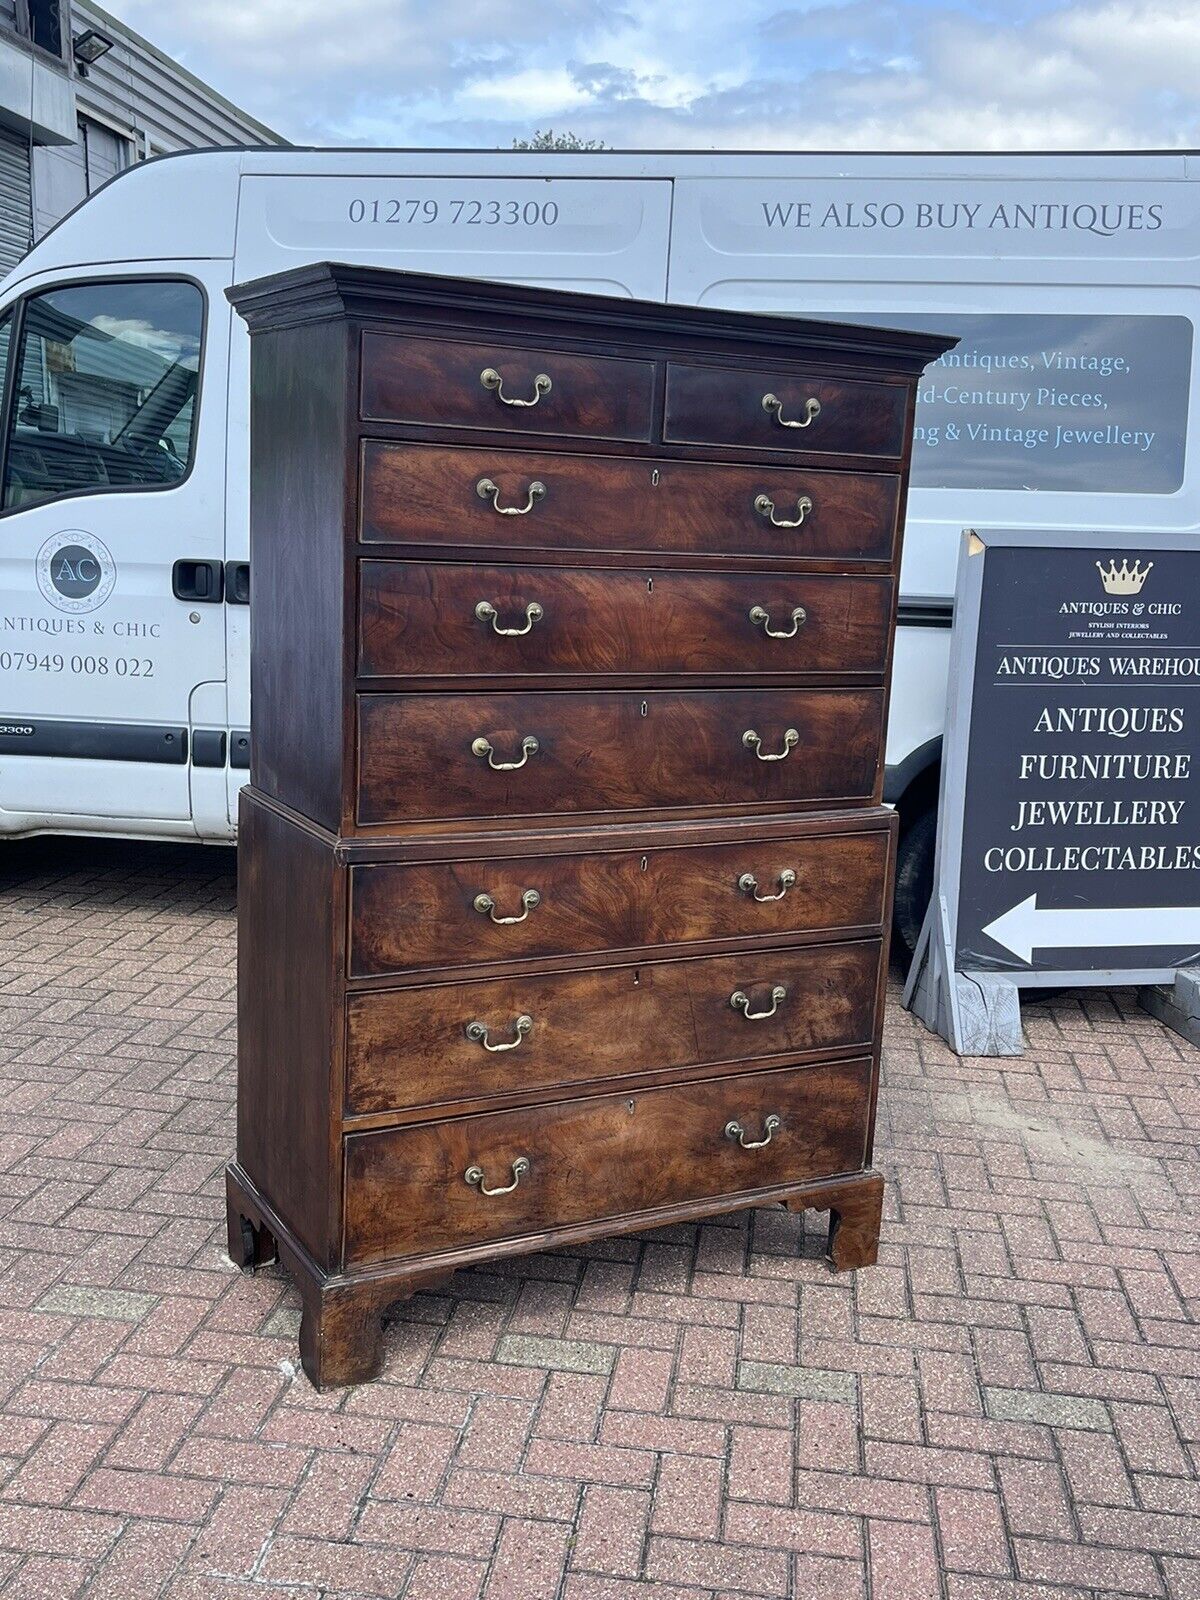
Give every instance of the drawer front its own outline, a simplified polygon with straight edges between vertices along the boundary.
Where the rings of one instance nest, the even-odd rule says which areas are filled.
[[[557,567],[459,566],[368,560],[360,564],[359,673],[364,676],[437,677],[556,673],[598,675],[825,674],[882,675],[885,666],[892,595],[892,580],[880,577],[712,575],[681,571],[627,571]]]
[[[490,980],[354,995],[348,1003],[347,1109],[362,1114],[545,1090],[653,1071],[685,1069],[849,1046],[870,1049],[875,1019],[881,945],[875,940],[863,942]]]
[[[902,458],[909,385],[862,382],[805,375],[794,371],[748,371],[668,365],[664,438],[670,442],[749,447],[757,449]]]
[[[752,467],[367,442],[363,445],[361,531],[363,542],[395,542],[417,547],[482,546],[493,552],[561,551],[763,558],[774,562],[818,559],[891,561],[893,555],[900,503],[900,479],[894,475],[805,471],[776,466]]]
[[[359,822],[368,825],[406,820],[545,816],[751,806],[870,798],[878,777],[884,704],[882,689],[778,690],[523,693],[463,696],[373,694],[359,696]]]
[[[869,831],[737,844],[410,865],[362,865],[351,868],[349,971],[354,978],[404,971],[732,938],[764,940],[796,933],[879,927],[883,923],[890,827],[877,827]]]
[[[514,1237],[592,1219],[614,1218],[670,1204],[837,1176],[862,1170],[869,1121],[870,1061],[865,1058],[806,1068],[727,1077],[623,1095],[609,1095],[507,1112],[350,1136],[345,1139],[345,1259],[350,1265]],[[725,1131],[735,1121],[749,1143],[763,1139],[767,1116],[780,1119],[766,1146],[748,1150]],[[513,1163],[528,1163],[509,1193],[485,1195],[481,1188],[497,1189],[513,1183]]]
[[[578,355],[555,351],[367,333],[363,335],[361,408],[364,419],[482,429],[522,434],[560,434],[643,442],[650,438],[654,367],[653,362]]]

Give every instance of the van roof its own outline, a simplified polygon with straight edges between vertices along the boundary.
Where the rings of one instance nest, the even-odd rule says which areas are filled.
[[[17,265],[8,281],[18,281],[51,267],[113,261],[231,258],[234,252],[241,175],[388,177],[400,173],[434,177],[460,175],[467,164],[476,166],[473,175],[566,177],[681,178],[723,177],[796,178],[799,169],[814,179],[843,177],[1041,179],[1081,178],[1181,181],[1200,175],[1200,152],[1193,150],[1085,152],[880,152],[629,150],[579,153],[469,149],[256,146],[170,153],[139,163],[119,174],[60,221]],[[178,204],[182,184],[187,186],[187,206]]]

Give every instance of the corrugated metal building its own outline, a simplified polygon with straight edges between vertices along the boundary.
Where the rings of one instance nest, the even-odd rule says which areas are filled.
[[[236,145],[281,145],[288,141],[233,104],[90,0],[0,0],[0,272],[7,271],[46,230],[117,171],[147,157],[175,150]],[[89,64],[80,42],[90,31],[108,48]]]

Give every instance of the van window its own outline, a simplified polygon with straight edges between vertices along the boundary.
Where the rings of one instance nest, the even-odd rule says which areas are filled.
[[[163,281],[80,284],[31,297],[25,305],[4,468],[3,505],[8,509],[37,505],[64,495],[113,490],[133,491],[169,488],[185,477],[193,450],[203,321],[203,296],[193,283]]]
[[[960,344],[929,367],[919,384],[911,480],[914,487],[1165,494],[1176,492],[1183,484],[1194,329],[1186,317],[1164,315],[982,314],[927,317],[906,314],[885,320],[918,329],[959,334]]]

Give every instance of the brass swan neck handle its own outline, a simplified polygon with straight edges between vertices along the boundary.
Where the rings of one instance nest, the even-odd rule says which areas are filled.
[[[783,401],[773,394],[768,392],[762,396],[761,406],[768,414],[772,414],[779,425],[787,428],[800,429],[809,427],[819,415],[822,409],[820,401],[814,397],[808,397],[804,403],[805,414],[802,420],[788,419],[783,416]]]
[[[544,373],[538,373],[534,379],[534,396],[529,399],[507,396],[503,392],[503,377],[495,368],[487,367],[480,374],[480,383],[486,389],[495,393],[497,397],[503,404],[514,407],[525,408],[537,405],[544,395],[548,394],[553,387],[551,377]]]

